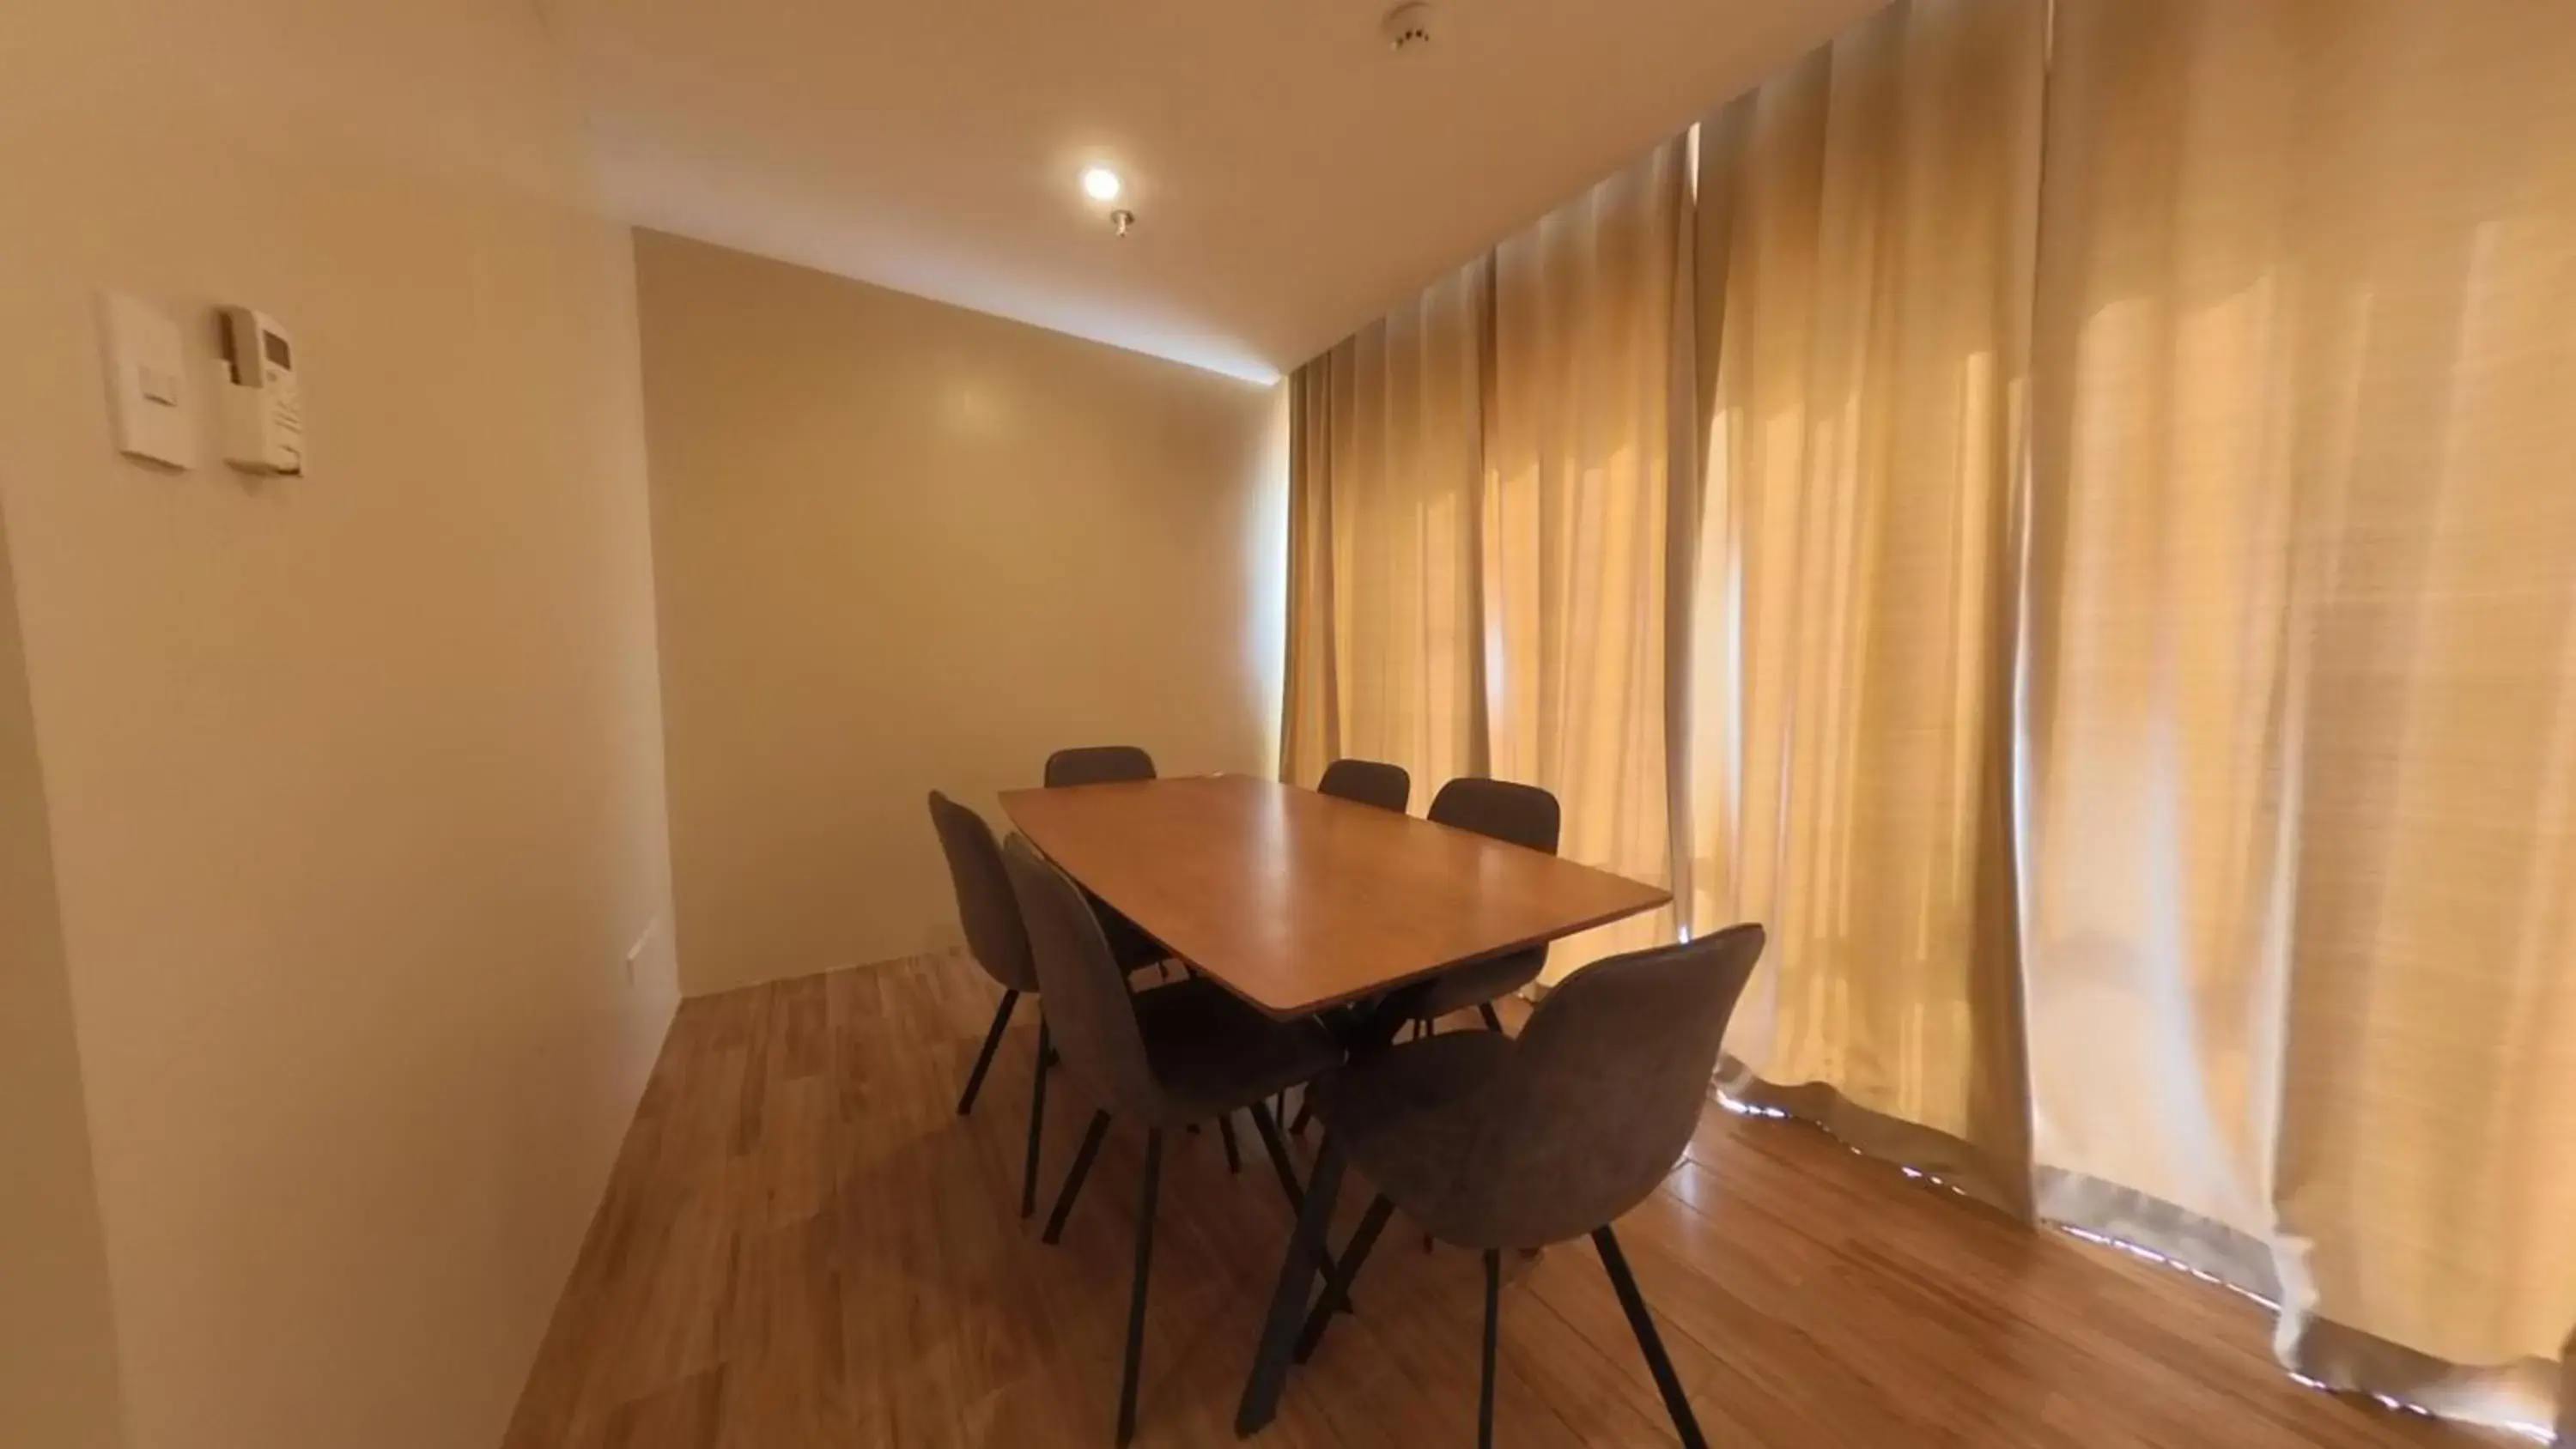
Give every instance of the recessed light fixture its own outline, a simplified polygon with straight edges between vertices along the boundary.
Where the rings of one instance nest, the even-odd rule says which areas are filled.
[[[1418,53],[1428,48],[1433,38],[1434,7],[1425,0],[1413,0],[1391,9],[1381,21],[1381,33],[1392,49],[1402,53]]]
[[[1116,199],[1122,191],[1122,181],[1116,172],[1104,166],[1095,165],[1085,169],[1081,176],[1081,185],[1086,195],[1095,200],[1104,202]]]

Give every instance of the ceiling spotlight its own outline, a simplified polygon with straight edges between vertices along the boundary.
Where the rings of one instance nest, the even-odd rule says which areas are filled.
[[[1122,182],[1117,173],[1103,166],[1091,166],[1082,173],[1081,184],[1086,195],[1095,200],[1104,202],[1116,199],[1122,191]]]

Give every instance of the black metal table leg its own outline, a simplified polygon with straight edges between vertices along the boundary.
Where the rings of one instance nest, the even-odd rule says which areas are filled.
[[[1493,1437],[1495,1384],[1497,1367],[1500,1273],[1499,1251],[1487,1248],[1483,1254],[1484,1290],[1484,1310],[1479,1407],[1478,1449],[1491,1449]]]
[[[1306,1189],[1305,1200],[1284,1252],[1279,1278],[1266,1314],[1264,1328],[1238,1407],[1234,1426],[1239,1437],[1248,1437],[1270,1422],[1275,1413],[1299,1327],[1305,1312],[1317,1261],[1329,1253],[1327,1231],[1343,1175],[1344,1157],[1338,1143],[1327,1133]]]
[[[1284,1138],[1263,1104],[1257,1102],[1248,1108],[1293,1214],[1302,1213],[1305,1192],[1297,1180]],[[1325,1274],[1327,1286],[1324,1301],[1337,1311],[1353,1311],[1351,1302],[1343,1290],[1332,1285],[1333,1262],[1327,1249],[1317,1262],[1318,1271]]]
[[[1362,1005],[1340,1008],[1319,1018],[1350,1060],[1356,1061],[1388,1048],[1410,1018],[1415,1004],[1423,998],[1427,986],[1414,986],[1394,990]],[[1286,1129],[1291,1136],[1301,1136],[1311,1118],[1311,1089],[1302,1093],[1299,1110]]]
[[[1305,1323],[1293,1352],[1294,1361],[1301,1364],[1309,1361],[1335,1312],[1349,1310],[1348,1291],[1393,1212],[1393,1202],[1383,1194],[1376,1195],[1340,1256],[1328,1274],[1325,1288]]]
[[[1229,1174],[1239,1174],[1241,1167],[1241,1158],[1237,1138],[1231,1122],[1231,1113],[1219,1116],[1218,1123]]]

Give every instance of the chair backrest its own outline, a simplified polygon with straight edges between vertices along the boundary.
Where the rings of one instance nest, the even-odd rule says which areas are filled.
[[[1512,1070],[1496,1093],[1457,1191],[1482,1205],[1479,1214],[1509,1246],[1537,1246],[1578,1236],[1614,1220],[1655,1189],[1683,1153],[1707,1102],[1726,1027],[1766,941],[1762,927],[1747,923],[1688,942],[1608,958],[1572,976],[1538,1004],[1514,1045]]]
[[[934,790],[928,796],[930,814],[944,852],[968,948],[982,968],[1006,989],[1024,991],[1038,990],[1028,938],[996,838],[981,815]]]
[[[1389,763],[1350,758],[1334,760],[1325,770],[1317,787],[1320,793],[1401,813],[1408,810],[1410,799],[1410,775],[1402,767]]]
[[[1160,1103],[1130,993],[1097,918],[1079,886],[1039,852],[1026,838],[1015,833],[1003,846],[1003,857],[1029,938],[1052,1042],[1071,1070],[1112,1110],[1126,1115],[1153,1114]]]
[[[1552,854],[1558,850],[1561,822],[1559,802],[1549,791],[1533,786],[1478,777],[1462,777],[1447,782],[1435,797],[1428,812],[1428,819]]]
[[[1430,820],[1552,854],[1558,851],[1561,828],[1561,809],[1555,795],[1539,787],[1479,777],[1462,777],[1449,780],[1436,795],[1426,815]],[[1515,979],[1524,985],[1542,972],[1551,947],[1543,943],[1484,964],[1481,972],[1489,978]]]
[[[1150,754],[1140,747],[1117,745],[1062,749],[1051,754],[1045,764],[1044,785],[1049,788],[1156,779],[1158,773]]]

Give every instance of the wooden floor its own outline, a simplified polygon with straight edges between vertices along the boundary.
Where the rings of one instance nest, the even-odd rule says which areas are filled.
[[[1017,1023],[970,1119],[953,1102],[998,994],[967,961],[944,958],[893,963],[686,1002],[674,1027],[508,1438],[509,1449],[1110,1444],[1142,1140],[1114,1132],[1060,1247],[1046,1248],[1015,1210],[1036,1027]],[[2294,1386],[2271,1362],[2260,1308],[2179,1274],[2009,1221],[1853,1154],[1810,1127],[1733,1117],[1713,1106],[1672,1177],[1618,1229],[1714,1446],[1977,1446],[1981,1449],[2457,1445],[2495,1442]],[[1212,1132],[1176,1138],[1166,1155],[1140,1403],[1140,1445],[1229,1445],[1231,1417],[1290,1218],[1256,1154],[1232,1177]],[[1293,1374],[1266,1446],[1470,1444],[1482,1300],[1478,1258],[1460,1250],[1426,1251],[1398,1219],[1315,1362]],[[1510,1446],[1671,1443],[1670,1428],[1595,1256],[1579,1242],[1506,1267],[1497,1443]],[[1058,1182],[1091,1106],[1063,1073],[1051,1078],[1045,1193]],[[1336,1242],[1366,1197],[1351,1184]]]

